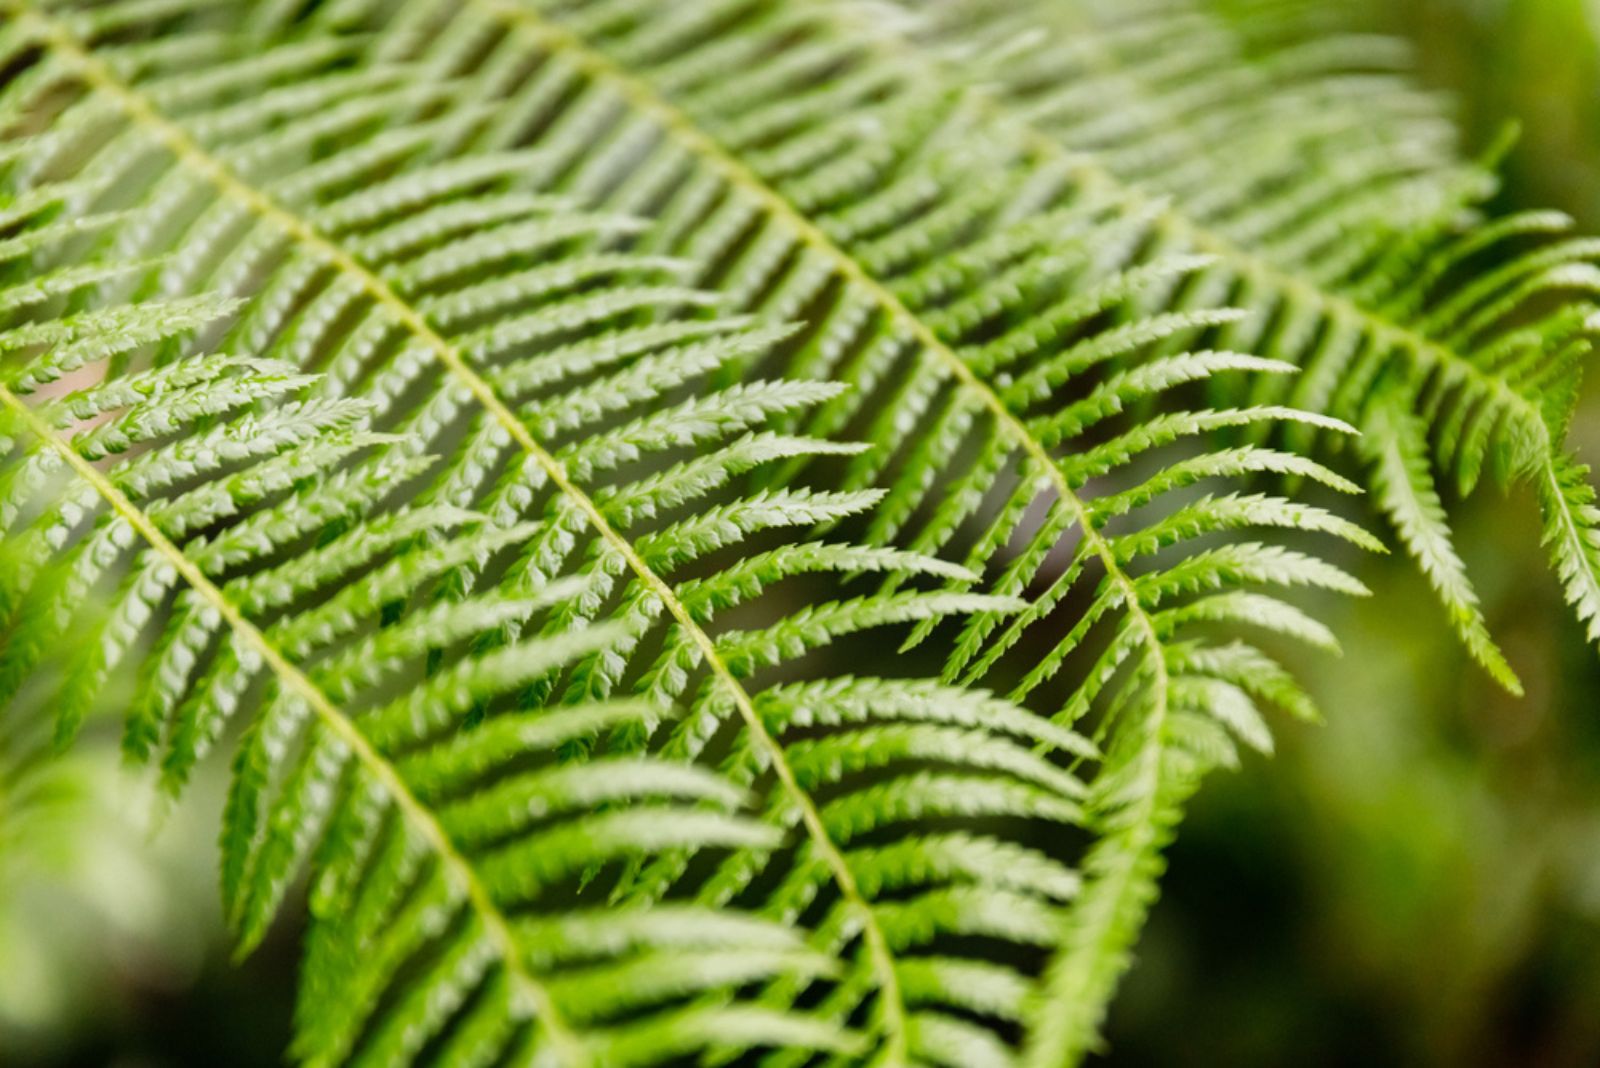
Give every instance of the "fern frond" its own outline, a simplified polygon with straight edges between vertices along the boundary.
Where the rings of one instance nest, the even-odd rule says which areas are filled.
[[[1150,217],[1150,242],[1169,252],[1201,252],[1215,259],[1189,282],[1159,295],[1160,302],[1199,307],[1227,293],[1251,314],[1218,332],[1218,342],[1296,364],[1303,372],[1292,384],[1262,381],[1232,396],[1326,412],[1361,427],[1378,501],[1441,599],[1462,642],[1491,675],[1514,692],[1521,688],[1489,632],[1438,501],[1440,483],[1471,493],[1485,466],[1536,486],[1555,570],[1591,640],[1600,640],[1583,592],[1600,578],[1581,557],[1557,547],[1591,541],[1597,535],[1563,443],[1593,310],[1595,242],[1551,239],[1571,222],[1553,211],[1480,219],[1477,208],[1495,188],[1491,173],[1457,162],[1446,103],[1408,83],[1404,47],[1384,38],[1326,31],[1302,4],[1260,5],[1250,18],[1227,24],[1200,4],[992,4],[933,0],[888,20],[917,45],[918,60],[942,51],[950,84],[974,85],[986,113],[1042,158],[1060,158],[1089,194]],[[1311,434],[1290,429],[1286,438],[1297,452],[1314,442]],[[1420,429],[1431,443],[1432,470],[1418,450]]]
[[[1133,315],[1150,286],[1194,271],[1187,261],[1124,275],[1115,251],[1138,227],[1102,227],[1103,204],[1075,204],[1058,171],[1020,159],[998,178],[962,165],[951,147],[972,134],[972,116],[940,94],[921,92],[902,74],[870,63],[824,19],[760,4],[711,6],[659,18],[643,7],[539,12],[531,5],[480,2],[468,5],[342,5],[324,13],[330,22],[382,29],[374,54],[467,81],[461,115],[498,114],[459,142],[486,154],[531,147],[535,181],[602,210],[650,210],[664,220],[645,245],[688,261],[733,304],[782,320],[804,312],[813,325],[785,347],[787,374],[836,377],[857,387],[800,425],[816,436],[852,427],[877,446],[844,472],[845,491],[877,484],[887,492],[867,536],[994,571],[986,591],[1008,597],[1027,588],[1066,533],[1079,528],[1079,558],[1021,618],[1039,624],[1093,567],[1106,572],[1092,609],[1046,662],[1017,684],[1023,696],[1047,682],[1098,623],[1112,646],[1083,667],[1092,681],[1061,708],[1066,717],[1084,716],[1099,699],[1122,708],[1102,725],[1107,737],[1120,721],[1143,725],[1141,759],[1163,768],[1166,748],[1197,733],[1162,727],[1174,699],[1200,703],[1260,744],[1236,687],[1175,683],[1165,665],[1178,627],[1198,618],[1237,618],[1298,634],[1316,633],[1284,605],[1233,596],[1240,584],[1313,581],[1352,591],[1359,587],[1303,557],[1257,549],[1200,555],[1165,583],[1159,571],[1136,583],[1082,492],[1083,483],[1214,427],[1301,416],[1280,408],[1178,414],[1135,426],[1079,457],[1059,455],[1072,439],[1166,388],[1228,369],[1257,368],[1249,359],[1198,355],[1141,376],[1113,369],[1131,351],[1235,317],[1208,311],[1145,317],[1125,328],[1097,321],[1109,309]],[[951,654],[954,674],[976,659],[1005,617],[988,612]],[[1137,924],[1126,921],[1082,943],[1113,965]],[[1048,513],[1010,566],[993,566],[1038,500]],[[730,95],[710,76],[731,57],[766,71]],[[884,997],[878,1031],[892,1052],[913,1039]],[[655,677],[671,681],[693,662],[694,642],[678,638]],[[1038,404],[1106,376],[1099,394],[1065,411]],[[951,539],[992,501],[997,515],[963,553]],[[1171,489],[1205,478],[1191,458],[1167,456]],[[833,1003],[841,1020],[873,990],[859,977]],[[869,926],[866,958],[882,995],[889,970]],[[1139,913],[1147,882],[1107,889]],[[1115,803],[1150,825],[1158,810],[1124,796]],[[808,83],[818,69],[851,71],[818,92]],[[1193,748],[1215,758],[1229,746],[1206,735]],[[1262,451],[1251,462],[1286,468],[1299,461]],[[726,700],[697,730],[708,738],[728,711]],[[954,488],[929,515],[928,488],[941,483]],[[1213,611],[1187,599],[1202,590],[1224,597]],[[1229,525],[1216,515],[1194,520],[1196,534]],[[863,115],[892,139],[864,141]],[[750,358],[727,365],[730,379],[761,363]],[[844,866],[824,851],[824,864],[842,881]],[[1164,777],[1136,780],[1158,793]],[[1313,465],[1317,479],[1349,487]]]

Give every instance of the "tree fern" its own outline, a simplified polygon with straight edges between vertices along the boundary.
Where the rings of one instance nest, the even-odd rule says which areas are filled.
[[[314,872],[296,1052],[309,1061],[634,1064],[690,1055],[804,1064],[818,1049],[865,1063],[1064,1063],[1087,1048],[1151,897],[1165,843],[1202,771],[1270,741],[1256,700],[1310,712],[1290,674],[1236,634],[1240,624],[1331,646],[1326,628],[1261,587],[1362,588],[1340,569],[1296,548],[1223,536],[1241,527],[1291,528],[1376,546],[1350,522],[1302,500],[1204,489],[1264,471],[1347,492],[1357,487],[1297,453],[1250,443],[1202,453],[1195,439],[1225,427],[1348,430],[1339,420],[1270,403],[1207,408],[1190,386],[1235,393],[1293,366],[1235,350],[1186,351],[1180,339],[1243,322],[1239,313],[1168,294],[1222,268],[1210,257],[1143,255],[1153,215],[1083,188],[1068,159],[991,124],[987,105],[914,71],[830,4],[430,3],[37,5],[7,0],[1,99],[16,223],[8,373],[7,643],[0,672],[13,699],[59,708],[62,739],[103,706],[124,709],[129,755],[158,758],[171,791],[235,719],[243,721],[223,839],[223,895],[246,948],[262,935],[302,861]],[[38,400],[38,385],[92,363],[102,378],[62,400]],[[861,631],[874,643],[870,679],[829,648]]]
[[[1486,469],[1532,486],[1540,503],[1552,566],[1591,640],[1600,641],[1600,548],[1587,469],[1563,449],[1590,327],[1596,246],[1590,239],[1552,240],[1571,223],[1553,211],[1483,219],[1477,209],[1495,187],[1489,172],[1457,163],[1445,107],[1392,72],[1404,55],[1386,39],[1323,31],[1315,10],[1293,0],[1245,4],[1250,17],[1228,23],[1203,3],[993,5],[937,0],[903,11],[895,24],[918,44],[918,61],[943,51],[951,81],[981,83],[985,107],[1039,154],[1069,159],[1079,181],[1133,212],[1153,203],[1149,241],[1171,252],[1206,252],[1213,264],[1157,299],[1183,305],[1233,299],[1252,313],[1221,331],[1218,342],[1294,363],[1305,372],[1291,383],[1257,381],[1243,395],[1333,414],[1361,426],[1375,497],[1433,586],[1472,655],[1501,683],[1520,693],[1515,675],[1488,633],[1473,586],[1453,545],[1437,482],[1470,494]],[[1310,436],[1291,429],[1288,440],[1302,452]]]

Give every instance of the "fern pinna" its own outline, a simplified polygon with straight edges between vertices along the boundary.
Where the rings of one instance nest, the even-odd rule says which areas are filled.
[[[1266,472],[1325,490],[1358,488],[1300,452],[1312,431],[1343,435],[1343,421],[1281,405],[1276,380],[1306,402],[1291,352],[1253,344],[1260,308],[1220,308],[1229,258],[1150,240],[1165,208],[1083,179],[1078,159],[996,117],[992,100],[907,62],[903,47],[833,2],[464,1],[4,3],[7,259],[4,692],[15,715],[56,715],[62,740],[106,710],[123,712],[125,747],[176,792],[204,754],[238,726],[221,861],[224,901],[246,949],[262,937],[302,863],[312,870],[296,1054],[307,1062],[624,1065],[675,1062],[1061,1065],[1084,1056],[1154,891],[1161,851],[1202,771],[1270,741],[1257,700],[1310,715],[1310,701],[1245,629],[1333,645],[1326,627],[1271,591],[1296,585],[1363,593],[1357,580],[1307,550],[1306,531],[1375,549],[1363,531],[1313,502],[1216,486]],[[1290,530],[1266,543],[1232,535],[1244,527]],[[1257,432],[1207,451],[1213,431]]]

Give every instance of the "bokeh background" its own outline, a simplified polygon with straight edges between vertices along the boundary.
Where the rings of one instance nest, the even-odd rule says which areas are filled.
[[[1493,1066],[1591,1068],[1600,1064],[1600,657],[1583,643],[1538,552],[1535,502],[1486,489],[1451,508],[1492,627],[1529,690],[1521,701],[1497,692],[1454,645],[1418,575],[1401,559],[1375,565],[1367,580],[1383,594],[1372,602],[1325,606],[1347,648],[1343,660],[1310,664],[1310,683],[1330,718],[1321,727],[1279,722],[1279,754],[1208,783],[1172,851],[1165,887],[1108,1026],[1107,1066]],[[285,923],[249,962],[231,963],[214,890],[216,800],[222,767],[174,811],[154,810],[143,785],[119,776],[112,747],[88,745],[26,787],[49,803],[0,802],[0,1066],[277,1066],[286,1043],[298,930]],[[1520,126],[1499,208],[1557,206],[1600,233],[1600,0],[1324,0],[1339,21],[1411,37],[1425,81],[1456,96],[1468,149],[1489,146],[1510,120]],[[1574,431],[1581,454],[1600,457],[1600,375],[1594,374]]]

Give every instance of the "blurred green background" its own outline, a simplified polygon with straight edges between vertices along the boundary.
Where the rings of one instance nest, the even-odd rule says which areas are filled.
[[[1538,551],[1535,502],[1485,489],[1467,504],[1453,501],[1462,552],[1479,584],[1490,622],[1530,692],[1520,701],[1496,692],[1451,640],[1422,581],[1403,560],[1391,560],[1366,577],[1383,595],[1365,604],[1324,606],[1347,648],[1341,662],[1311,662],[1311,683],[1330,719],[1324,727],[1279,722],[1280,754],[1208,783],[1172,851],[1164,890],[1108,1026],[1108,1066],[1510,1066],[1590,1068],[1600,1064],[1600,662],[1573,625]],[[284,928],[241,968],[230,963],[216,904],[214,805],[201,792],[151,826],[149,799],[113,772],[115,757],[92,746],[29,785],[51,798],[21,825],[0,806],[0,1066],[277,1065],[286,1044],[297,931]],[[1521,123],[1499,207],[1557,206],[1600,233],[1600,0],[1325,0],[1350,25],[1397,31],[1415,40],[1425,80],[1458,96],[1468,148],[1487,146],[1509,118]],[[1600,455],[1600,375],[1593,375],[1573,443],[1589,458]]]

